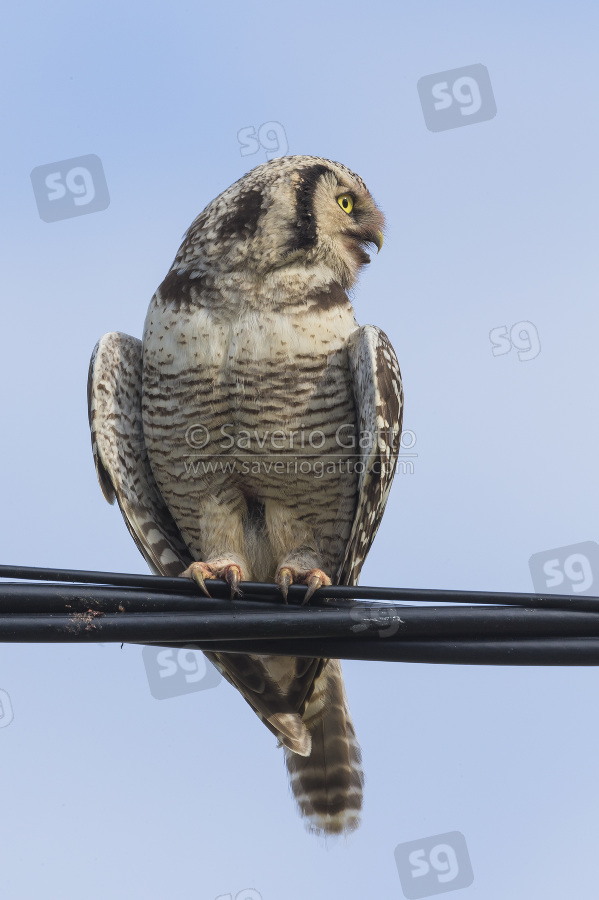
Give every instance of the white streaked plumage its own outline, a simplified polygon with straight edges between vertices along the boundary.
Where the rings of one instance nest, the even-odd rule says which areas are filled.
[[[374,326],[358,327],[346,292],[367,260],[364,244],[380,243],[383,218],[362,180],[341,164],[314,157],[286,157],[259,166],[210,203],[190,227],[170,271],[151,300],[142,342],[123,334],[107,334],[96,347],[90,368],[89,404],[94,456],[102,490],[111,503],[115,495],[132,536],[154,572],[170,575],[186,572],[200,583],[211,577],[227,577],[235,590],[239,579],[277,581],[284,593],[290,581],[307,583],[311,588],[332,582],[355,584],[379,524],[394,474],[401,424],[402,402],[401,380],[394,352],[386,336]],[[292,790],[311,829],[332,833],[353,829],[358,824],[363,782],[359,748],[349,713],[339,661],[215,653],[208,655],[284,745]],[[190,433],[208,435],[200,448],[189,437]],[[301,433],[320,437],[298,448]],[[358,439],[364,433],[373,436],[369,447]],[[246,434],[258,436],[248,447]]]

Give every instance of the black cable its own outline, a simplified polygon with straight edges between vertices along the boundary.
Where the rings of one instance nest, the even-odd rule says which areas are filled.
[[[32,578],[28,583],[0,583],[0,642],[71,642],[122,641],[170,646],[190,646],[212,651],[397,661],[505,665],[599,665],[599,609],[598,598],[485,592],[427,591],[386,588],[329,587],[318,592],[308,606],[300,606],[306,588],[292,586],[294,603],[285,606],[277,586],[242,583],[243,597],[231,602],[229,586],[223,582],[208,582],[214,598],[207,598],[187,579],[27,567],[0,566],[0,577]],[[401,606],[401,601],[455,603],[442,606]],[[376,604],[361,602],[364,598],[378,600]]]
[[[520,611],[499,609],[407,609],[403,611],[379,609],[375,618],[361,616],[362,611],[317,609],[243,610],[238,603],[234,608],[192,612],[108,613],[93,611],[64,614],[0,613],[0,642],[63,642],[110,641],[157,642],[210,641],[216,647],[233,640],[260,642],[272,639],[292,641],[303,640],[316,641],[326,638],[346,639],[357,645],[376,638],[379,646],[404,643],[415,639],[440,640],[453,639],[516,640],[530,638],[599,638],[599,616],[552,611],[538,614],[525,610]]]
[[[599,666],[599,639],[595,638],[552,639],[499,641],[486,640],[424,641],[351,641],[334,639],[325,641],[238,641],[222,642],[219,646],[220,652],[265,653],[298,656],[377,661],[445,664],[515,666]],[[200,650],[214,650],[214,646],[199,642],[188,642],[185,646]],[[164,645],[181,647],[181,643]]]
[[[592,612],[523,609],[492,606],[429,607],[405,606],[372,606],[360,603],[348,608],[302,607],[240,599],[235,601],[211,599],[202,596],[177,598],[167,594],[146,594],[128,589],[85,586],[37,584],[19,585],[0,585],[0,640],[16,640],[15,634],[31,635],[30,640],[52,640],[51,631],[73,638],[92,622],[100,640],[144,640],[129,633],[130,629],[147,629],[146,637],[151,641],[163,626],[171,640],[196,638],[227,640],[235,638],[294,638],[326,635],[362,639],[375,633],[382,641],[388,638],[507,637],[566,637],[599,636],[599,607]]]
[[[312,606],[323,601],[366,600],[405,603],[452,603],[505,605],[541,609],[555,609],[576,610],[594,612],[599,606],[599,597],[549,594],[539,595],[527,593],[467,591],[356,586],[351,587],[335,585],[316,591],[310,602]],[[21,566],[0,565],[0,578],[9,578],[126,587],[164,594],[175,594],[180,596],[197,595],[199,589],[192,581],[185,579],[146,575]],[[240,585],[244,597],[266,601],[281,602],[281,593],[276,585],[260,583],[244,582]],[[212,597],[226,599],[230,593],[230,586],[223,581],[209,580],[208,585]],[[307,588],[299,585],[290,585],[288,598],[290,603],[301,603]]]

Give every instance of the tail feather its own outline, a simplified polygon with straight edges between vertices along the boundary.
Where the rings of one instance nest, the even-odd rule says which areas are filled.
[[[353,831],[359,825],[364,779],[361,763],[361,752],[351,720],[339,660],[329,660],[316,681],[313,693],[303,715],[303,721],[311,737],[312,747],[309,756],[301,756],[285,747],[284,751],[292,791],[301,812],[307,819],[310,831],[338,834]]]
[[[264,721],[268,724],[275,730],[280,741],[287,747],[296,753],[302,756],[309,756],[311,749],[311,742],[310,735],[300,717],[296,714],[288,714],[278,713],[269,717]]]

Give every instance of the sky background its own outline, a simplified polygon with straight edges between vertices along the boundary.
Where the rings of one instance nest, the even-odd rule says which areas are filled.
[[[405,426],[414,436],[413,472],[398,475],[361,583],[426,588],[532,591],[530,557],[536,553],[575,573],[559,589],[576,590],[576,572],[586,571],[587,593],[599,593],[599,565],[578,544],[598,541],[597,408],[598,11],[585,3],[443,2],[289,4],[58,2],[11,5],[3,12],[0,103],[4,137],[1,166],[3,286],[0,337],[2,562],[132,572],[148,571],[116,509],[106,504],[96,483],[87,425],[86,382],[90,353],[101,334],[118,330],[140,337],[149,299],[168,270],[186,228],[207,203],[245,172],[267,159],[264,147],[246,156],[238,132],[275,121],[283,150],[340,160],[362,176],[388,219],[385,247],[361,278],[354,298],[358,322],[382,326],[395,346],[405,382]],[[204,900],[291,900],[404,896],[394,853],[397,846],[460,831],[465,840],[475,880],[452,894],[470,900],[595,898],[599,828],[599,670],[592,668],[517,668],[345,662],[344,673],[367,776],[362,828],[347,839],[325,841],[306,833],[288,793],[282,754],[271,735],[230,685],[203,677],[165,699],[156,699],[138,646],[4,644],[0,660],[0,847],[1,895],[16,900],[126,900],[182,896]],[[94,154],[101,160],[110,199],[108,207],[48,222],[40,217],[30,173],[34,168]],[[448,89],[480,64],[486,68],[498,113],[483,120],[460,110],[470,104],[459,89],[444,120],[467,124],[434,132],[428,129],[417,86],[422,77],[449,72]],[[175,675],[162,677],[182,683],[195,664],[187,655]],[[521,359],[506,335],[512,332],[535,358]]]

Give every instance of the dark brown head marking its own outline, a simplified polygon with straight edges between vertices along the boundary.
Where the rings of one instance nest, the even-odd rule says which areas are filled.
[[[296,210],[295,233],[287,248],[289,253],[299,250],[308,249],[316,244],[317,225],[313,207],[313,198],[318,181],[326,172],[330,171],[326,165],[316,164],[299,171],[300,179],[296,194]]]
[[[262,211],[263,194],[258,190],[254,188],[243,193],[220,227],[219,232],[221,238],[249,237],[255,233]]]
[[[202,277],[192,277],[191,273],[184,269],[178,270],[173,267],[169,272],[161,284],[158,289],[159,294],[162,301],[171,305],[175,311],[188,307],[194,302],[195,296],[202,287]]]

